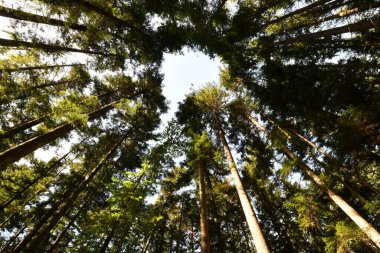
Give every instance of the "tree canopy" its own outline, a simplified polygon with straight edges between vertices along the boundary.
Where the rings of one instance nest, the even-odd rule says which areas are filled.
[[[380,93],[379,51],[380,3],[376,0],[229,0],[157,0],[111,0],[31,0],[19,1],[1,0],[0,18],[10,24],[0,36],[0,252],[177,252],[380,252]],[[218,83],[206,83],[201,88],[190,91],[165,129],[160,129],[160,116],[169,109],[162,91],[164,76],[161,69],[164,53],[179,53],[185,48],[200,51],[211,57],[219,57],[223,64]],[[35,154],[42,149],[52,155],[46,160]]]

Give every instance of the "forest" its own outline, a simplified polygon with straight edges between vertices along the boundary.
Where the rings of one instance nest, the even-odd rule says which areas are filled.
[[[78,252],[203,253],[259,253],[380,252],[380,0],[0,0],[0,22],[7,21],[9,28],[0,33],[0,253]],[[188,91],[173,118],[163,130],[160,117],[168,110],[168,101],[162,93],[164,76],[162,69],[164,54],[179,53],[185,48],[203,53],[222,62],[219,80]],[[52,156],[46,161],[37,153],[42,151]]]

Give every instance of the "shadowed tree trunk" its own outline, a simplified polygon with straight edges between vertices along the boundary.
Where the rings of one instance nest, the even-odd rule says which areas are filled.
[[[118,56],[115,54],[110,54],[102,52],[86,50],[79,49],[66,47],[57,45],[51,45],[43,43],[39,43],[23,41],[12,40],[0,38],[0,46],[20,49],[21,48],[32,48],[39,49],[50,52],[69,52],[80,53],[105,56],[107,57],[110,56]]]
[[[4,72],[8,73],[24,71],[35,70],[42,70],[58,68],[68,67],[85,66],[84,64],[66,64],[62,65],[52,65],[38,66],[24,67],[8,68],[0,69],[0,73]]]
[[[339,35],[345,33],[350,33],[355,32],[366,31],[370,29],[379,27],[380,25],[380,18],[373,18],[375,19],[366,20],[362,20],[352,24],[342,26],[329,29],[318,32],[307,34],[301,35],[297,37],[288,39],[274,44],[275,45],[288,45],[294,42],[303,41],[319,38],[324,37],[329,37],[335,35]]]
[[[69,28],[80,31],[87,31],[87,26],[78,24],[73,24],[63,21],[55,19],[50,18],[45,16],[38,15],[26,12],[19,10],[9,8],[2,6],[0,6],[0,16],[14,19],[32,22],[37,23],[41,23],[50,25],[55,26],[69,27]]]
[[[256,249],[258,253],[268,253],[270,252],[263,235],[254,211],[241,180],[241,179],[231,152],[228,145],[225,135],[220,123],[218,116],[214,115],[218,130],[221,141],[223,145],[224,151],[228,161],[232,177],[233,177],[235,186],[243,209],[244,214],[250,230]]]
[[[304,163],[300,160],[296,154],[292,152],[285,146],[280,149],[284,153],[290,158],[294,160],[298,161],[299,168],[303,171],[318,185],[327,193],[330,198],[342,211],[346,213],[349,218],[354,221],[357,226],[380,248],[380,233],[369,223],[354,209],[342,198],[326,185],[317,174],[316,174]],[[268,134],[269,132],[265,127],[261,125],[256,121],[256,126],[261,129],[265,129],[264,132]]]
[[[46,133],[39,136],[33,138],[18,145],[0,153],[0,171],[5,170],[7,166],[17,161],[23,157],[33,152],[39,148],[59,138],[63,137],[76,128],[71,122],[62,124]],[[90,121],[100,117],[115,107],[119,100],[117,100],[89,113],[88,116],[88,120]],[[145,88],[139,91],[128,97],[130,99],[144,92]]]
[[[204,173],[205,169],[204,167],[205,167],[203,163],[201,163],[198,170],[199,176],[199,184],[200,206],[200,219],[201,241],[201,252],[204,253],[210,253],[210,242],[208,225],[207,204]]]
[[[91,172],[86,175],[84,180],[80,182],[78,186],[74,190],[69,188],[68,192],[59,205],[51,214],[49,214],[47,219],[45,218],[46,222],[39,224],[33,228],[14,250],[14,253],[23,251],[28,252],[37,252],[41,242],[48,236],[50,232],[56,225],[66,212],[71,208],[73,204],[79,196],[85,189],[95,176],[98,173],[105,163],[126,138],[128,134],[126,134],[115,144],[111,148],[107,153],[91,171]]]

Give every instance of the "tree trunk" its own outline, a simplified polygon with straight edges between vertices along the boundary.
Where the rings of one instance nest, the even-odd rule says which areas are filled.
[[[55,19],[50,18],[45,16],[38,15],[26,12],[19,10],[9,8],[2,6],[0,6],[0,16],[14,19],[32,22],[37,23],[41,23],[50,25],[55,26],[68,27],[75,30],[82,31],[87,31],[87,26],[78,24],[73,24],[63,21]]]
[[[75,5],[79,5],[91,11],[93,11],[104,16],[105,17],[114,22],[118,25],[122,24],[123,26],[127,27],[136,32],[140,32],[141,34],[141,30],[126,21],[119,18],[115,16],[109,11],[105,8],[96,5],[86,0],[69,0],[65,2],[67,2],[71,3]]]
[[[144,247],[141,253],[146,253],[150,244],[152,237],[156,229],[156,225],[155,223],[147,239],[146,240]]]
[[[38,66],[26,67],[12,68],[0,69],[0,74],[3,72],[9,73],[16,72],[34,70],[42,70],[58,68],[69,67],[82,66],[86,66],[83,64],[65,64],[63,65],[52,65]]]
[[[354,209],[342,198],[326,185],[317,174],[315,174],[304,162],[299,162],[299,167],[318,185],[325,191],[332,200],[340,209],[346,213],[351,220],[355,222],[360,229],[380,248],[380,233],[370,224]],[[297,156],[287,148],[282,148],[283,152],[287,154],[290,158],[296,160],[300,160]]]
[[[72,206],[76,200],[83,191],[103,166],[105,162],[109,159],[114,152],[121,144],[125,139],[128,135],[124,135],[117,143],[113,145],[107,153],[91,171],[79,185],[74,189],[69,189],[67,194],[64,198],[59,205],[44,223],[40,226],[35,226],[18,246],[15,248],[14,253],[23,251],[25,248],[25,252],[38,252],[40,242],[44,240],[48,236],[50,232],[56,225],[62,217]],[[31,236],[28,235],[31,234]]]
[[[118,56],[115,54],[110,54],[101,52],[85,50],[73,48],[63,47],[65,46],[54,45],[44,44],[44,43],[21,41],[5,39],[0,38],[0,46],[5,47],[11,47],[19,49],[20,48],[28,48],[41,49],[45,51],[56,52],[71,52],[88,54],[99,55],[108,57],[109,56]]]
[[[103,243],[98,253],[106,253],[107,250],[110,242],[112,239],[116,231],[118,223],[117,222],[119,221],[117,221],[113,224],[111,232],[108,234]]]
[[[355,210],[345,201],[325,184],[318,175],[317,175],[305,164],[301,161],[299,164],[301,169],[318,185],[326,192],[333,201],[338,206],[351,218],[368,237],[380,248],[380,233],[371,225]],[[285,146],[280,150],[292,159],[299,160],[298,157],[287,148]],[[266,129],[266,134],[269,131]]]
[[[31,91],[39,89],[48,87],[52,87],[63,84],[73,84],[77,83],[81,81],[81,79],[73,79],[75,80],[63,81],[59,81],[50,83],[46,83],[30,87],[29,88],[19,92],[22,94],[17,94],[16,96],[12,97],[5,98],[0,100],[0,104],[3,104],[11,102],[17,100],[19,100],[27,98],[31,96]]]
[[[343,26],[337,27],[322,31],[303,35],[301,35],[297,37],[288,39],[274,44],[275,45],[288,45],[294,42],[309,40],[318,38],[323,37],[329,37],[335,35],[339,35],[345,33],[350,33],[355,32],[366,31],[370,29],[379,27],[380,25],[380,18],[376,17],[378,18],[367,20],[362,20],[355,23]]]
[[[216,114],[215,118],[220,138],[223,145],[224,151],[228,161],[232,177],[233,177],[235,186],[239,197],[242,208],[246,218],[256,249],[258,253],[268,253],[270,252],[263,235],[261,230],[257,219],[252,206],[243,185],[234,160],[230,150],[218,117]]]
[[[332,1],[333,0],[320,0],[313,3],[301,8],[289,13],[282,16],[274,20],[270,21],[267,25],[271,25],[272,24],[277,23],[285,19],[300,13],[304,12],[309,11],[313,8],[324,4],[324,3]]]
[[[64,123],[46,133],[39,136],[33,138],[18,145],[0,153],[0,171],[5,170],[7,166],[17,161],[23,157],[31,153],[49,143],[59,138],[63,137],[74,129],[76,128],[72,123]],[[114,107],[118,101],[115,101],[111,103],[89,113],[88,118],[89,121],[93,120],[103,115]]]
[[[85,203],[78,211],[70,220],[70,221],[66,226],[62,232],[61,232],[59,236],[53,243],[53,244],[47,252],[48,253],[54,253],[58,246],[61,240],[63,239],[67,232],[74,223],[79,216],[83,210],[85,206]]]
[[[39,124],[39,123],[43,122],[46,117],[47,116],[43,116],[41,117],[36,119],[32,119],[27,122],[23,123],[20,124],[5,130],[5,132],[1,133],[0,134],[0,141],[2,141],[4,139],[11,137],[16,134],[21,132],[22,131],[30,128],[34,126]]]
[[[204,173],[205,169],[204,163],[200,163],[199,166],[198,173],[199,171],[199,184],[200,206],[200,219],[201,241],[201,252],[204,253],[210,253],[210,244],[209,233],[208,224],[207,205],[207,201],[205,185]]]
[[[18,198],[26,191],[35,184],[41,179],[45,177],[45,175],[51,171],[53,169],[61,165],[62,160],[64,159],[76,149],[74,148],[73,148],[63,156],[56,161],[52,164],[49,167],[44,174],[37,177],[30,182],[26,185],[20,190],[16,192],[14,196],[10,198],[0,205],[0,213],[5,208],[11,204],[12,202]],[[83,143],[84,141],[88,139],[89,138],[84,138],[80,143],[76,144],[76,148],[77,147]],[[58,172],[55,176],[57,176]]]

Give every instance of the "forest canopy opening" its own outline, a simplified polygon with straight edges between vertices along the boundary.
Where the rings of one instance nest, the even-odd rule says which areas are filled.
[[[379,2],[368,0],[286,0],[240,1],[210,0],[202,1],[44,0],[4,1],[0,5],[0,18],[10,25],[0,35],[0,252],[261,252],[378,252],[380,247],[380,168],[380,143]],[[181,78],[170,91],[185,84],[184,75],[189,74],[205,82],[190,90],[180,102],[172,120],[163,129],[159,129],[162,117],[169,110],[165,94],[163,70],[171,56],[185,48],[216,58],[223,67],[217,73],[195,62],[187,65],[173,64]],[[42,149],[63,151],[53,153],[51,159],[41,160],[35,154]],[[148,201],[149,196],[157,196],[156,201]]]

